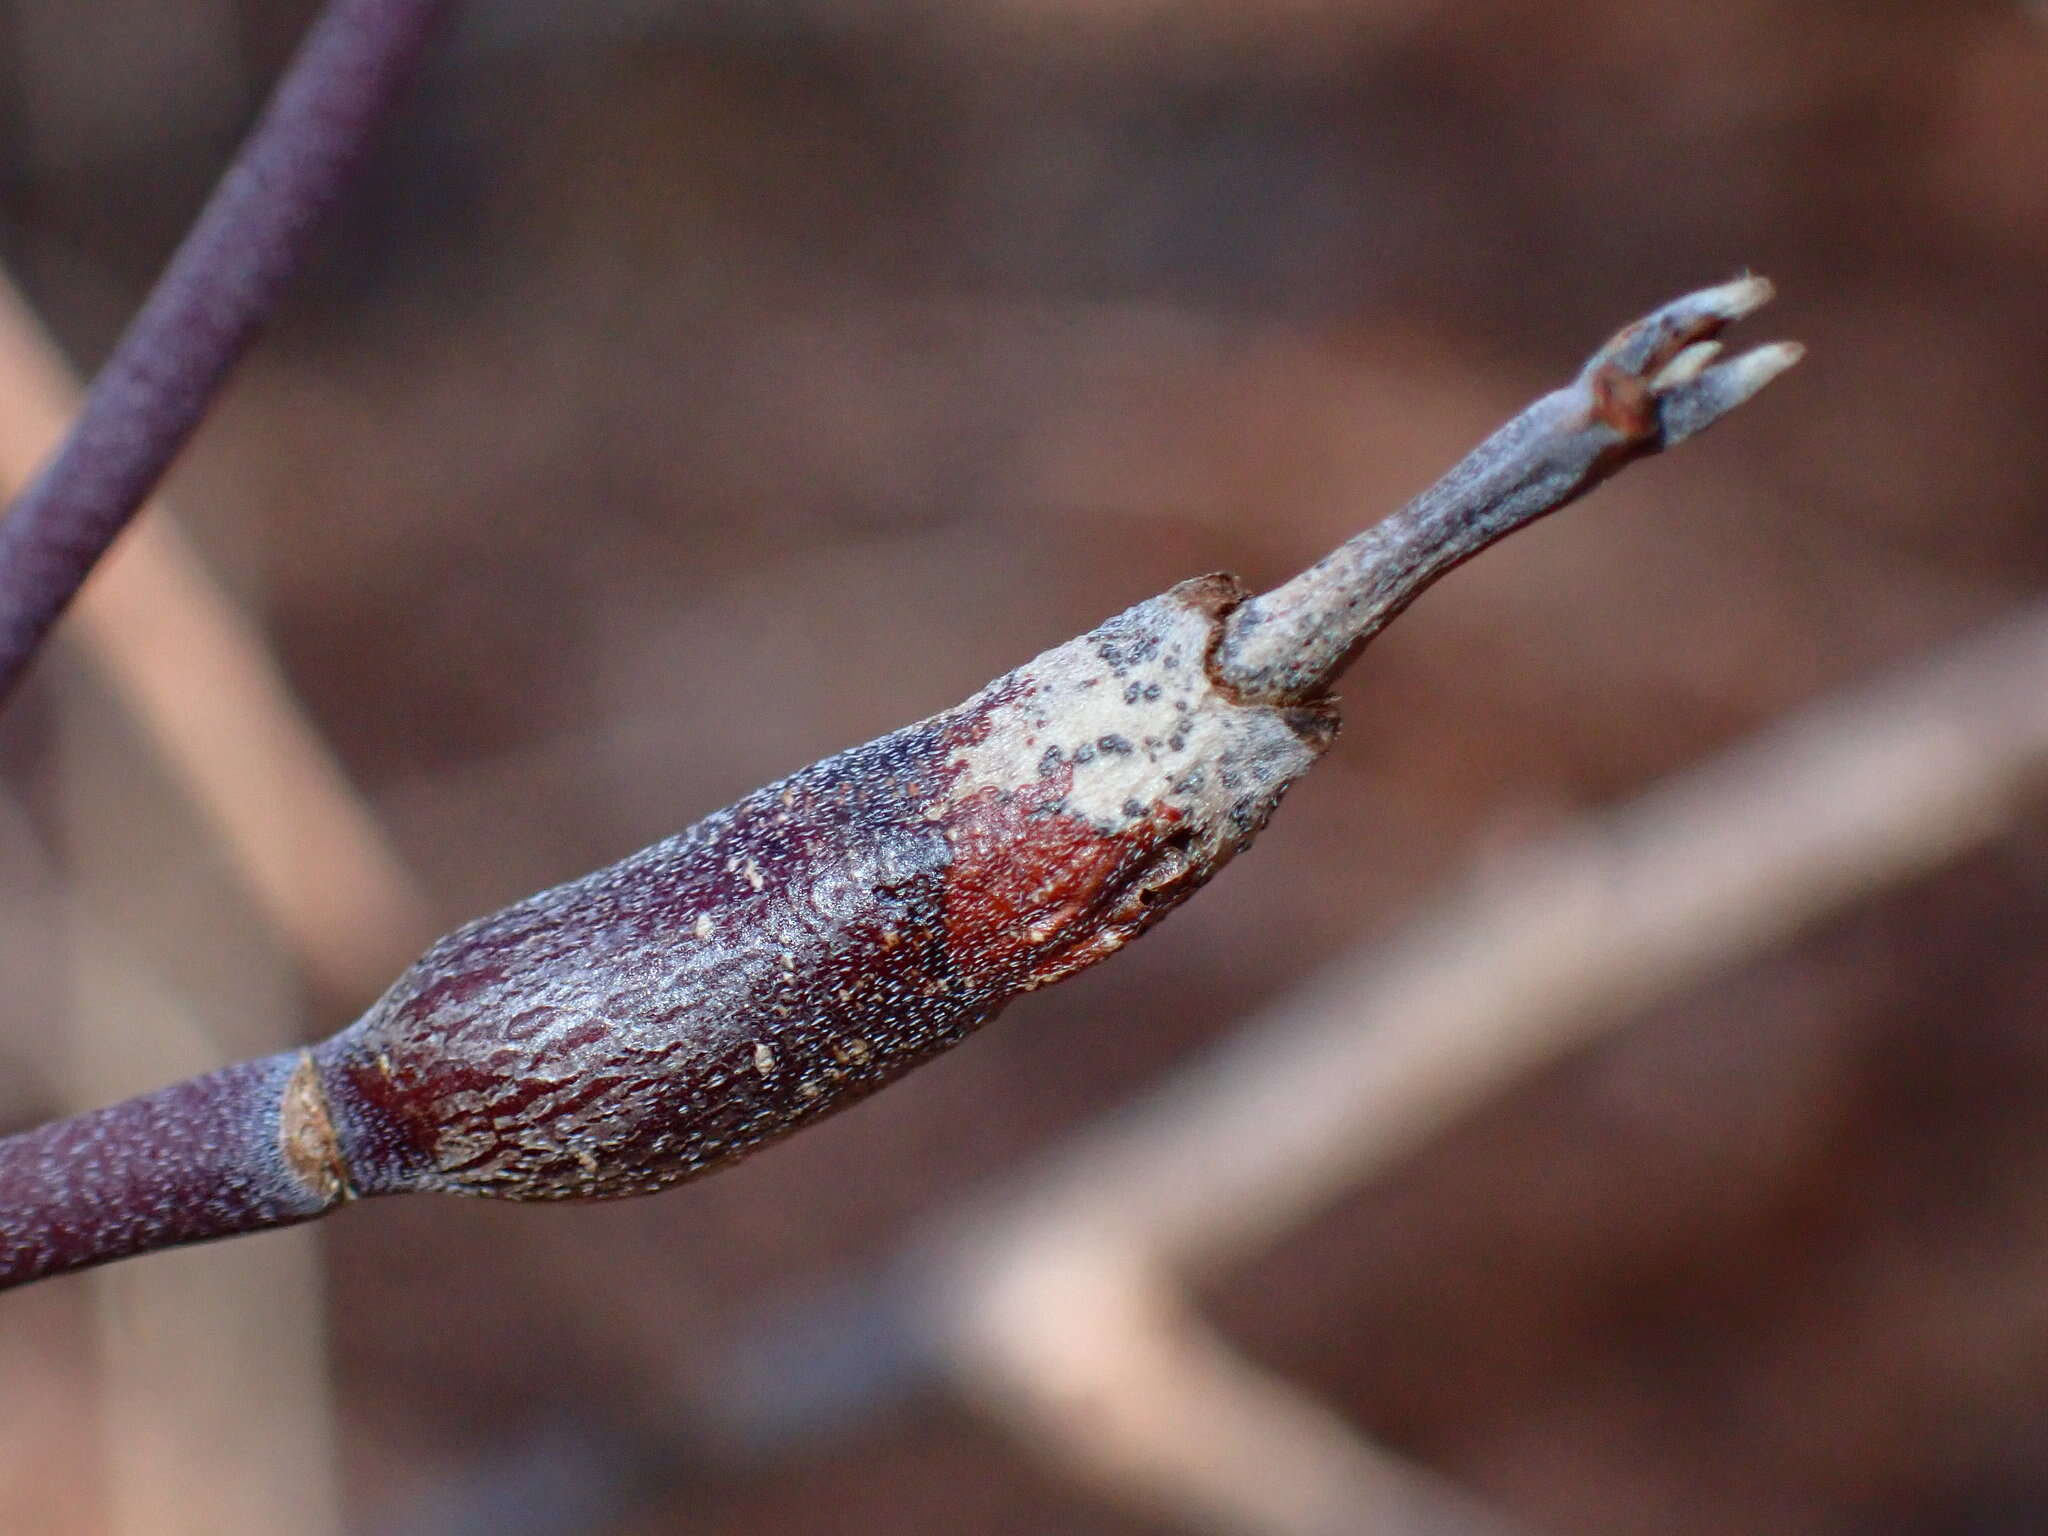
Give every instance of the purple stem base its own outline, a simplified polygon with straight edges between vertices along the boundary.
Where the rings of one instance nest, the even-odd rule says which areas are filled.
[[[161,1248],[293,1224],[315,1217],[333,1206],[290,1169],[280,1131],[280,1109],[301,1057],[294,1051],[227,1067],[106,1108],[0,1140],[0,1290],[49,1275]]]

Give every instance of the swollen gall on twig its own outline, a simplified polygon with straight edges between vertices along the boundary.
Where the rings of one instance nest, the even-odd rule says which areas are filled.
[[[1229,575],[1191,579],[1001,677],[959,706],[810,767],[615,865],[470,924],[434,945],[360,1021],[311,1050],[245,1063],[0,1143],[0,1287],[150,1249],[308,1220],[356,1196],[434,1190],[532,1201],[646,1193],[706,1172],[861,1098],[965,1037],[1017,996],[1099,962],[1158,921],[1252,842],[1291,785],[1334,739],[1338,714],[1327,690],[1365,641],[1438,576],[1498,538],[1577,497],[1623,464],[1692,434],[1752,396],[1799,355],[1784,343],[1720,362],[1715,337],[1770,296],[1762,279],[1745,278],[1677,300],[1620,333],[1573,380],[1501,429],[1427,494],[1273,592],[1255,598]]]

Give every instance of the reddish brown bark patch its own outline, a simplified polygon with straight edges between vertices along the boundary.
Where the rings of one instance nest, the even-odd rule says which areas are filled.
[[[1594,419],[1611,428],[1630,442],[1638,442],[1652,434],[1657,424],[1655,401],[1649,386],[1640,375],[1610,365],[1599,368],[1591,380]]]
[[[1061,792],[1055,783],[1043,782],[1012,793],[988,787],[955,804],[947,823],[954,856],[944,884],[943,910],[949,950],[966,973],[987,984],[1022,987],[1054,955],[1094,935],[1090,923],[1120,871],[1132,863],[1134,850],[1123,836],[1105,835],[1086,821],[1054,810]]]

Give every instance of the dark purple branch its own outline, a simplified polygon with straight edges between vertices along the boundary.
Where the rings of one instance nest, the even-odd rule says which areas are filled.
[[[0,1144],[0,1286],[138,1251],[304,1220],[352,1196],[437,1191],[522,1200],[594,1199],[644,1193],[709,1172],[870,1093],[982,1026],[1014,998],[1095,964],[1149,928],[1246,848],[1337,731],[1328,685],[1370,634],[1458,560],[1582,492],[1622,462],[1684,438],[1746,400],[1798,357],[1783,344],[1720,363],[1714,332],[1764,302],[1768,286],[1746,279],[1671,304],[1615,339],[1578,376],[1491,438],[1433,491],[1274,592],[1254,598],[1228,575],[1191,579],[1012,671],[957,707],[825,760],[605,870],[533,897],[441,939],[356,1023],[308,1052],[224,1071]]]
[[[374,131],[409,80],[435,24],[450,9],[449,0],[332,0],[305,39],[261,118],[93,385],[66,441],[0,523],[0,701],[4,701],[88,574],[136,511],[195,430],[219,386],[273,309],[307,251],[315,228],[364,159]]]
[[[0,1288],[142,1252],[302,1222],[336,1204],[342,1193],[328,1163],[303,1155],[308,1140],[296,1118],[305,1107],[303,1057],[290,1053],[230,1067],[0,1142]]]

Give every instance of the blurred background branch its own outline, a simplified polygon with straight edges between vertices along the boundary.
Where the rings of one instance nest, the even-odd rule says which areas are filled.
[[[2020,829],[2048,787],[2048,606],[2037,605],[1941,653],[1810,708],[1623,806],[1500,858],[1394,938],[1336,962],[1100,1124],[1072,1133],[1035,1165],[933,1222],[898,1257],[834,1299],[798,1298],[765,1309],[724,1359],[684,1389],[670,1456],[688,1459],[693,1445],[782,1446],[849,1431],[936,1373],[1063,1470],[1194,1529],[1282,1536],[1365,1528],[1393,1533],[1507,1530],[1507,1523],[1359,1439],[1325,1410],[1243,1357],[1196,1316],[1180,1282],[1246,1259],[1422,1148],[1515,1084],[1670,998]],[[571,1531],[591,1509],[633,1502],[620,1477],[657,1477],[658,1460],[629,1473],[609,1450],[550,1441],[589,1503],[551,1509],[514,1530]],[[442,1506],[451,1530],[485,1529],[481,1507]],[[865,1338],[864,1350],[836,1350],[827,1340]]]
[[[213,574],[169,508],[154,505],[82,592],[77,609],[81,644],[226,847],[260,911],[324,996],[357,1003],[379,991],[432,934],[423,898],[314,724],[305,716],[255,625]],[[76,390],[60,358],[5,276],[0,276],[0,492],[19,488],[56,445],[76,403]]]
[[[1164,1262],[1203,1266],[1243,1259],[1515,1080],[1712,973],[1784,944],[1815,921],[1924,874],[2015,829],[2048,779],[2048,607],[2038,606],[1901,674],[1829,700],[1623,806],[1492,862],[1463,890],[1392,940],[1335,965],[1093,1133],[1079,1136],[1003,1205],[1015,1211],[998,1224],[1088,1232]]]
[[[965,1238],[943,1239],[931,1305],[944,1358],[965,1387],[1056,1457],[1164,1505],[1201,1506],[1210,1487],[1244,1496],[1230,1518],[1199,1523],[1241,1533],[1345,1530],[1344,1510],[1377,1510],[1363,1465],[1342,1474],[1325,1420],[1300,1408],[1182,1421],[1236,1392],[1211,1380],[1254,1371],[1185,1317],[1157,1266],[1207,1268],[1241,1259],[1426,1142],[1513,1082],[1713,972],[1783,945],[1811,924],[2011,833],[2048,784],[2048,605],[1896,677],[1825,703],[1617,811],[1512,855],[1392,943],[1338,964],[1098,1129],[1073,1136],[1038,1171],[962,1215]],[[1347,1527],[1396,1532],[1464,1528],[1450,1512],[1404,1513],[1395,1505]],[[1276,1487],[1295,1491],[1309,1508],[1270,1508]],[[1276,1387],[1240,1383],[1251,1401],[1273,1403]],[[1312,1465],[1299,1476],[1278,1475],[1290,1451]]]
[[[1506,1536],[1512,1525],[1460,1492],[1366,1441],[1343,1421],[1286,1381],[1252,1362],[1202,1320],[1172,1277],[1104,1234],[1071,1227],[995,1242],[975,1255],[974,1276],[953,1295],[940,1327],[952,1375],[964,1396],[1056,1469],[1146,1514],[1219,1536],[1329,1536],[1364,1530],[1394,1536]]]

